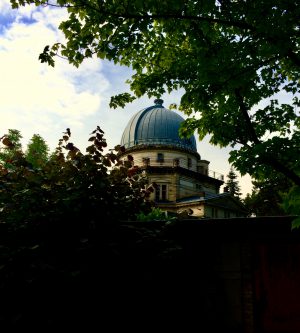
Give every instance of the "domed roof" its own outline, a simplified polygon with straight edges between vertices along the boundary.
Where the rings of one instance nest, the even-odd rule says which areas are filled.
[[[130,120],[125,129],[122,136],[121,143],[126,148],[131,148],[142,145],[167,145],[176,148],[186,149],[197,153],[196,141],[194,135],[187,139],[183,139],[179,137],[179,128],[184,119],[175,112],[167,109],[163,107],[163,101],[160,99],[155,100],[155,105],[144,109],[135,114]]]

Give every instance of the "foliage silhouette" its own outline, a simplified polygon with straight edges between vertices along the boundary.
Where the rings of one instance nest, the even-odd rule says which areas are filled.
[[[229,172],[227,175],[227,179],[225,185],[226,191],[230,193],[233,197],[234,196],[239,199],[241,194],[240,189],[239,183],[237,179],[237,175],[233,168],[234,167],[231,167]]]
[[[97,220],[102,218],[106,220],[133,219],[137,211],[143,210],[148,204],[145,199],[150,194],[151,186],[145,187],[146,179],[138,173],[137,169],[132,167],[132,162],[119,160],[117,151],[104,154],[103,150],[107,145],[101,129],[97,127],[89,140],[93,143],[86,148],[87,153],[83,154],[73,143],[69,142],[71,133],[67,131],[59,141],[59,144],[54,154],[37,169],[32,167],[31,161],[29,162],[22,152],[18,151],[17,158],[13,154],[12,167],[6,168],[5,163],[0,165],[0,184],[1,188],[0,197],[1,213],[0,217],[1,221],[16,225],[37,222],[43,220],[52,221],[66,218],[70,220],[83,218],[86,223],[93,223]],[[5,137],[1,140],[9,153],[15,154],[15,149]],[[120,151],[122,147],[115,147]]]
[[[6,168],[4,163],[0,165],[0,290],[4,307],[0,309],[0,322],[2,327],[18,328],[31,327],[55,327],[62,322],[75,327],[82,317],[87,320],[89,311],[94,311],[87,303],[86,294],[96,293],[105,306],[112,296],[118,297],[117,292],[124,292],[123,287],[117,287],[120,270],[123,266],[136,264],[143,258],[155,258],[166,244],[159,239],[155,230],[136,231],[135,228],[120,227],[120,221],[134,219],[137,212],[150,212],[151,205],[147,198],[153,189],[133,165],[131,156],[126,160],[119,160],[119,152],[124,151],[123,147],[117,145],[115,152],[105,153],[106,143],[103,131],[98,127],[91,134],[85,155],[70,141],[71,132],[68,128],[60,140],[57,149],[46,162],[34,169],[22,154],[12,161],[12,168]],[[4,136],[1,143],[8,149],[13,148]],[[109,309],[105,309],[106,313],[110,314]],[[83,303],[78,303],[79,298]]]
[[[280,216],[287,215],[283,208],[283,204],[284,198],[292,187],[292,183],[284,177],[277,175],[278,176],[273,175],[273,176],[265,179],[261,181],[252,181],[253,185],[252,193],[247,195],[243,200],[243,204],[244,203],[248,211],[250,216]]]

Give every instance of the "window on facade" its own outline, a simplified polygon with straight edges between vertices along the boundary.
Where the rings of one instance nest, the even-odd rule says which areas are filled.
[[[173,165],[176,167],[178,167],[180,164],[179,158],[175,158],[173,161]]]
[[[161,199],[162,201],[166,201],[167,197],[167,186],[165,185],[161,185]]]
[[[213,207],[212,210],[212,216],[213,218],[217,218],[218,216],[218,209]]]
[[[143,166],[149,166],[150,164],[150,158],[146,157],[145,156],[142,160],[143,164]]]
[[[155,201],[166,201],[167,199],[167,185],[163,184],[159,184],[161,185],[157,185],[155,191]]]
[[[192,162],[191,158],[188,158],[188,168],[191,168],[192,166]]]
[[[157,156],[157,162],[164,162],[164,154],[162,153],[158,153]]]
[[[156,203],[158,201],[160,201],[160,185],[156,185],[155,192],[155,199]]]

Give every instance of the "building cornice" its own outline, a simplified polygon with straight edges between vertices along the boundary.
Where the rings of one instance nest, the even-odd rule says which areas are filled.
[[[120,155],[120,157],[125,156],[134,152],[147,151],[151,150],[152,149],[156,151],[168,150],[177,151],[193,155],[194,156],[199,160],[200,160],[200,154],[197,152],[191,149],[187,149],[186,147],[182,147],[182,148],[177,145],[167,144],[141,144],[130,148],[126,148],[125,152]]]

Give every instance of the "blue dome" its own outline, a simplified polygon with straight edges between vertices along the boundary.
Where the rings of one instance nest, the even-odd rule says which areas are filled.
[[[167,145],[175,148],[186,149],[197,153],[196,141],[194,135],[187,139],[183,139],[179,137],[179,128],[184,119],[176,113],[163,107],[163,101],[159,99],[160,100],[155,100],[155,105],[147,108],[140,111],[131,118],[124,131],[122,136],[121,143],[126,148],[131,148],[142,145]]]

